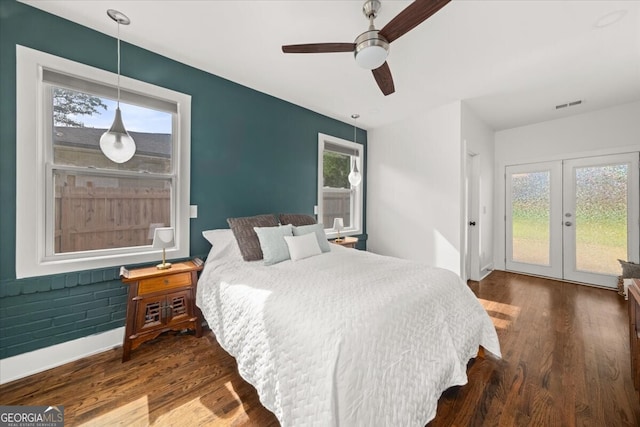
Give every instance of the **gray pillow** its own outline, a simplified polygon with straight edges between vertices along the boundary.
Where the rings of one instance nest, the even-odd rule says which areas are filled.
[[[331,250],[330,245],[328,241],[325,233],[323,224],[319,224],[307,225],[295,227],[293,229],[293,236],[299,236],[311,233],[315,233],[317,238],[318,244],[322,252],[330,252]]]
[[[291,224],[278,227],[253,227],[258,237],[263,255],[264,263],[266,265],[271,265],[290,259],[290,256],[287,244],[283,236],[293,236],[292,226]]]
[[[261,215],[250,217],[232,218],[228,218],[227,221],[237,241],[242,256],[245,261],[251,261],[263,259],[263,255],[258,237],[253,227],[277,227],[278,223],[274,215],[269,214],[267,215]]]
[[[280,214],[279,218],[281,225],[290,224],[297,227],[297,226],[312,225],[317,223],[316,219],[312,216],[305,214]]]
[[[640,264],[625,261],[618,259],[622,267],[622,278],[640,278]]]

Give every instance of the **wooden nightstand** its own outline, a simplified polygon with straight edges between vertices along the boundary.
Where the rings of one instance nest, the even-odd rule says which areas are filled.
[[[159,270],[155,266],[129,270],[122,266],[120,274],[122,282],[129,285],[128,296],[126,326],[123,344],[122,362],[130,360],[130,352],[146,341],[153,339],[162,333],[171,330],[194,329],[196,337],[200,337],[202,333],[201,317],[200,312],[195,305],[195,296],[198,272],[202,270],[203,262],[197,258],[191,261],[174,263],[170,269]]]
[[[355,248],[358,241],[358,239],[354,237],[344,237],[341,242],[336,242],[335,240],[331,240],[330,242],[344,247],[351,248]]]
[[[630,354],[632,378],[635,389],[640,392],[640,279],[633,279],[633,284],[628,289],[629,334],[630,338]]]

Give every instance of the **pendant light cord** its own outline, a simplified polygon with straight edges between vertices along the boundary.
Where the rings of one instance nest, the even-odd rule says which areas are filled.
[[[354,143],[357,143],[356,135],[357,123],[357,119],[360,117],[359,114],[352,114],[351,116],[354,120]]]
[[[120,50],[120,22],[121,21],[117,20],[117,107],[119,110],[120,94],[120,55],[121,57]]]
[[[357,120],[359,117],[359,115],[357,114],[353,114],[352,117],[354,120],[354,143],[358,144],[357,143],[357,137],[356,139],[357,133]],[[357,166],[357,162],[355,157],[354,156],[353,163],[353,171],[357,173],[359,172]]]

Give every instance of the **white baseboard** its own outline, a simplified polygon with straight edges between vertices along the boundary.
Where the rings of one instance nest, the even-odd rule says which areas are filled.
[[[493,263],[489,263],[483,267],[482,268],[480,274],[480,280],[481,280],[487,277],[494,269]]]
[[[105,351],[122,345],[125,327],[121,327],[103,333],[92,335],[52,346],[0,360],[0,384],[2,384],[53,368],[85,357]]]

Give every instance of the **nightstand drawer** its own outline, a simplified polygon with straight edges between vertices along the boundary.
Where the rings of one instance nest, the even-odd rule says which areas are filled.
[[[139,295],[162,291],[168,289],[178,288],[191,285],[191,273],[187,272],[170,275],[140,280],[139,284],[138,293]]]

